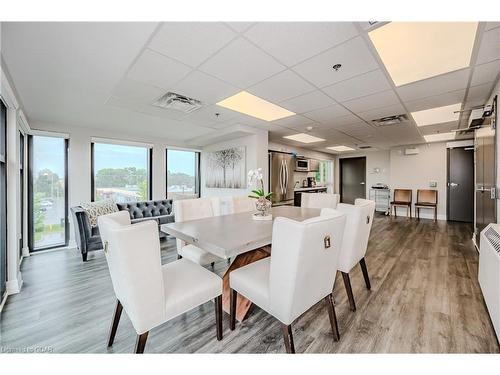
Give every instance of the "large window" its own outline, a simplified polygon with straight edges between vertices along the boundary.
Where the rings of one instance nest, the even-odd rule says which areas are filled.
[[[6,142],[7,108],[0,99],[0,302],[1,302],[6,291],[7,271],[7,241],[6,237],[7,233],[6,208]]]
[[[123,202],[142,201],[151,199],[151,179],[150,166],[152,158],[152,149],[148,147],[100,143],[92,143],[92,200],[97,201],[105,199],[112,199],[117,202]]]
[[[199,152],[187,151],[183,150],[167,149],[167,153],[166,157],[167,161],[167,198],[177,199],[188,198],[197,198],[200,194],[199,161]]]
[[[55,247],[67,245],[68,241],[67,202],[67,149],[68,145],[66,139],[46,136],[31,136],[30,141],[30,231],[30,248],[35,251]]]

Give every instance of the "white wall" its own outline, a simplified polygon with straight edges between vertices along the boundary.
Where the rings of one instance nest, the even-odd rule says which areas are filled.
[[[497,117],[497,123],[496,146],[496,186],[499,187],[500,185],[500,136],[498,126],[499,121]],[[497,105],[500,105],[500,79],[494,88],[490,97],[487,103],[492,104],[494,97],[497,96]],[[497,223],[500,223],[500,204],[497,200]],[[500,113],[500,112],[497,108],[497,113]]]
[[[404,147],[400,148],[392,149],[390,153],[390,183],[391,189],[398,188],[405,188],[413,190],[413,201],[416,202],[416,189],[428,189],[431,181],[437,181],[438,199],[438,219],[446,220],[446,207],[447,191],[446,187],[447,177],[446,173],[447,169],[447,157],[446,142],[418,145],[419,154],[415,155],[404,155]],[[421,217],[432,218],[432,210],[421,210]],[[400,212],[405,212],[403,207]]]
[[[361,157],[366,157],[366,197],[369,198],[369,190],[373,184],[380,183],[390,185],[390,151],[386,150],[381,151],[372,151],[361,153],[356,153],[343,155],[339,155],[336,161],[335,176],[335,190],[338,194],[340,190],[339,179],[340,181],[340,175],[339,160],[344,158]],[[374,172],[376,168],[380,169],[379,173]]]
[[[222,150],[231,147],[240,147],[242,146],[246,148],[246,171],[258,168],[262,168],[264,179],[264,185],[267,189],[268,183],[268,131],[251,130],[254,134],[233,139],[222,142],[216,143],[203,147],[201,155],[201,196],[206,197],[240,195],[247,195],[251,190],[250,186],[243,189],[228,189],[208,188],[205,186],[206,174],[206,157],[208,152]]]

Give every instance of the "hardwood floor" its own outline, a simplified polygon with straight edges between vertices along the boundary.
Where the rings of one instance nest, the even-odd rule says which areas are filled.
[[[357,308],[357,312],[351,312],[340,273],[335,284],[334,298],[340,333],[340,342],[333,341],[328,313],[323,300],[292,324],[296,353],[498,353],[500,349],[485,307],[477,280],[478,255],[471,242],[469,225],[462,224],[377,216],[373,226],[366,262],[372,285],[371,291],[366,290],[360,266],[351,271],[351,281]],[[95,352],[132,352],[136,335],[125,312],[120,321],[113,348],[107,351],[107,336],[115,305],[115,299],[103,252],[92,253],[84,264],[76,251],[60,251],[28,257],[22,264],[24,283],[22,293],[9,297],[0,321],[0,353],[27,348],[46,348],[50,351],[66,353]],[[151,331],[145,351],[149,353],[196,352],[253,353],[276,353],[285,351],[280,323],[256,306],[243,323],[237,323],[235,331],[229,331],[229,315],[224,313],[224,338],[220,343],[215,338],[214,303],[209,302]],[[176,260],[175,241],[171,239],[163,244],[162,258],[164,263]],[[226,261],[215,264],[215,271],[221,276],[227,267]]]

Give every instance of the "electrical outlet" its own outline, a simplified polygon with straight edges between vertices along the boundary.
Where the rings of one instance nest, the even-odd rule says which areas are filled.
[[[437,182],[435,181],[430,181],[429,183],[429,187],[432,188],[436,188],[437,186]]]

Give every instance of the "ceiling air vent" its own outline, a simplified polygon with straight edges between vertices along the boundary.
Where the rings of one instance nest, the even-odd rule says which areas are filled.
[[[400,124],[408,120],[407,116],[403,114],[399,115],[397,115],[389,116],[378,119],[372,120],[371,122],[376,126],[384,126],[395,125]]]
[[[172,92],[168,92],[155,101],[152,105],[158,107],[165,109],[171,109],[179,111],[186,113],[191,113],[203,107],[201,101],[178,94]]]

